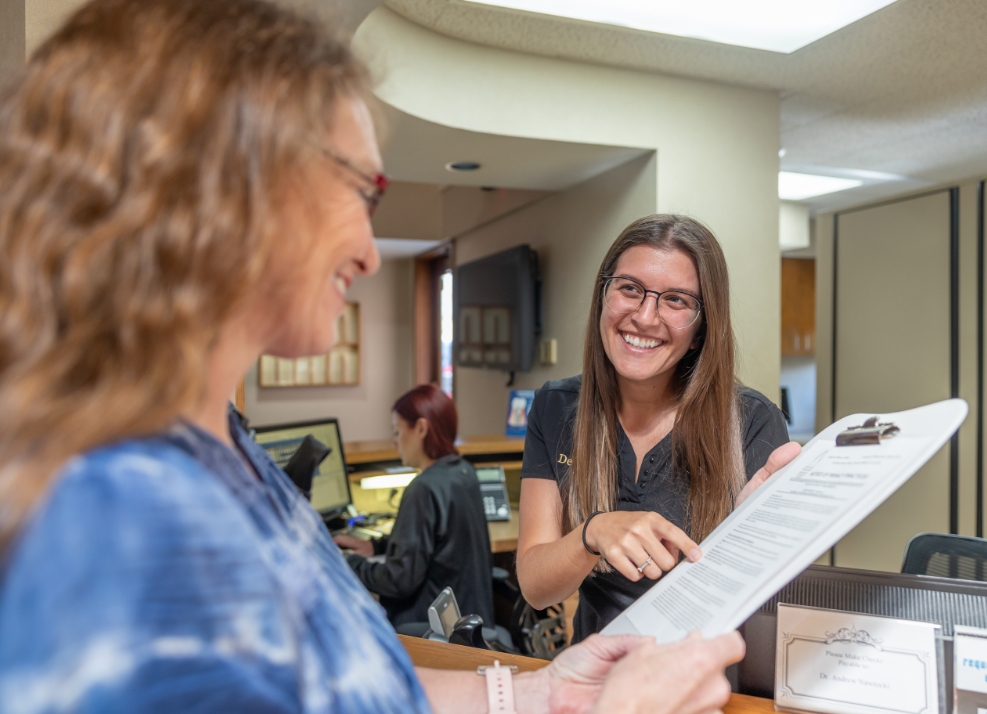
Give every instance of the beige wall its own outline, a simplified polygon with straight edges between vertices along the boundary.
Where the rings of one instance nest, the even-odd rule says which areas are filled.
[[[649,210],[689,213],[709,224],[721,241],[730,266],[736,331],[741,345],[740,377],[775,400],[779,393],[780,340],[778,216],[777,182],[779,137],[779,100],[774,93],[527,55],[463,42],[420,28],[384,7],[376,9],[360,27],[353,42],[358,52],[370,60],[381,79],[376,93],[387,103],[410,115],[460,129],[519,137],[649,149],[657,152]]]
[[[887,413],[911,408],[950,398],[950,224],[948,191],[919,198],[840,214],[837,259],[837,293],[836,418],[861,412]],[[907,541],[918,531],[949,532],[949,449],[948,445],[869,517],[842,540],[835,549],[837,565],[873,569],[898,570]],[[864,306],[880,306],[878,315]]]
[[[818,215],[816,222],[817,286],[817,430],[832,422],[832,361],[834,262],[834,219],[838,224],[836,344],[836,417],[863,411],[902,409],[949,397],[950,185],[934,191],[833,214]],[[921,531],[949,532],[949,451],[947,447],[836,547],[836,565],[898,571],[908,538]],[[959,533],[971,535],[976,533],[977,275],[977,181],[959,184],[959,338],[959,393],[970,405],[970,415],[959,431]]]
[[[25,9],[24,18],[26,42],[26,50],[29,55],[56,30],[77,9],[84,4],[84,0],[22,0]]]
[[[0,5],[0,85],[6,84],[17,70],[24,64],[25,56],[25,0],[1,0]]]
[[[595,273],[606,250],[624,227],[636,218],[655,211],[655,159],[654,155],[633,161],[565,191],[554,194],[512,214],[458,238],[455,252],[457,263],[463,263],[524,243],[530,244],[538,253],[543,289],[543,336],[558,339],[558,363],[551,367],[535,366],[530,373],[517,373],[514,388],[538,388],[547,380],[571,376],[581,371],[583,337]],[[463,434],[503,433],[509,392],[506,373],[484,369],[457,367],[455,389]]]
[[[348,294],[348,299],[359,303],[361,315],[361,385],[352,387],[258,388],[256,366],[246,376],[246,416],[256,426],[332,417],[339,418],[342,435],[346,441],[390,438],[391,431],[389,410],[395,399],[412,386],[412,266],[410,260],[387,260],[375,276],[356,279]]]

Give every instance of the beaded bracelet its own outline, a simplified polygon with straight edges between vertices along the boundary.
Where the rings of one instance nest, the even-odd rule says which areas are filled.
[[[582,531],[582,542],[586,550],[591,554],[595,556],[599,556],[602,554],[590,548],[587,542],[586,537],[587,528],[592,518],[604,512],[602,511],[595,511],[585,521]]]

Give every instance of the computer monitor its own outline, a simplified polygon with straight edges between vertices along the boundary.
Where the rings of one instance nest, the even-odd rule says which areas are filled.
[[[259,427],[255,428],[255,439],[282,469],[286,465],[306,436],[310,435],[331,449],[329,453],[319,466],[312,483],[311,504],[325,519],[339,516],[351,502],[351,494],[338,421],[334,417],[321,420]]]

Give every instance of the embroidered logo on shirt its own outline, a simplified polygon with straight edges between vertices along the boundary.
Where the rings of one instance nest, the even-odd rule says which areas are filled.
[[[558,457],[557,463],[566,465],[571,467],[572,462],[571,458],[564,454],[560,453]]]

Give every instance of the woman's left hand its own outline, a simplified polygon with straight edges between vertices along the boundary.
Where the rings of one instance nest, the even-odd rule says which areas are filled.
[[[730,695],[730,687],[724,675],[725,667],[743,658],[745,647],[740,635],[733,633],[708,640],[694,633],[684,640],[670,645],[658,645],[653,638],[627,635],[611,637],[592,635],[584,641],[565,650],[546,669],[514,679],[518,712],[547,712],[551,714],[575,714],[646,711],[651,714],[695,714],[720,710]]]
[[[735,507],[742,503],[773,474],[793,460],[801,451],[801,446],[796,442],[788,442],[774,450],[769,457],[764,467],[757,471],[744,487],[738,495]]]

